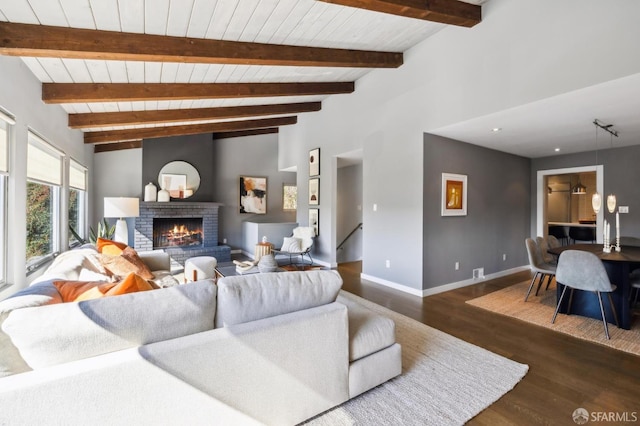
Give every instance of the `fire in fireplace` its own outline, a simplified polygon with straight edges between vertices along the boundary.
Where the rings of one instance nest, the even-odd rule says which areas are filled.
[[[199,246],[203,244],[203,218],[153,218],[153,248],[176,247],[184,247]]]

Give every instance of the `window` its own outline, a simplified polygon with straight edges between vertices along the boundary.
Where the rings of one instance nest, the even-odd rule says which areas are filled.
[[[81,244],[81,240],[86,239],[86,180],[87,169],[76,161],[70,159],[69,180],[69,209],[68,213],[69,227],[69,246],[72,247],[76,245]]]
[[[27,246],[26,251],[27,271],[31,272],[56,255],[60,249],[60,190],[62,182],[62,174],[63,154],[45,141],[29,131],[27,157]]]
[[[6,283],[6,258],[7,236],[7,186],[9,167],[9,138],[11,125],[16,123],[12,118],[4,113],[0,109],[0,287]]]

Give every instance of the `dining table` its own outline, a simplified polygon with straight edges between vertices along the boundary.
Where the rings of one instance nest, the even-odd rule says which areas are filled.
[[[602,261],[611,283],[615,285],[617,289],[611,294],[617,314],[620,328],[630,329],[632,320],[630,272],[635,269],[640,267],[640,247],[634,246],[621,246],[620,252],[616,251],[615,247],[611,247],[611,252],[605,252],[603,244],[575,244],[571,245],[549,248],[548,252],[556,257],[566,250],[579,250],[593,253]],[[597,297],[591,292],[575,290],[570,313],[589,317],[601,320],[600,306]],[[614,318],[609,305],[605,303],[606,316],[610,322]],[[566,297],[558,312],[567,313],[568,301]],[[561,282],[557,284],[557,297],[559,298],[563,287]]]

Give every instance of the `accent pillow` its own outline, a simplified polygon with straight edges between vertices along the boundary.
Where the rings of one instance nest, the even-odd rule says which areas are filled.
[[[62,296],[63,302],[74,302],[104,297],[109,290],[114,287],[118,283],[99,281],[64,281],[54,281],[54,285]]]
[[[111,274],[121,278],[125,277],[133,272],[145,279],[150,280],[154,278],[153,274],[139,256],[135,250],[127,246],[123,251],[121,255],[117,256],[102,255],[100,260],[105,269]]]
[[[105,296],[112,296],[143,291],[153,290],[154,288],[148,281],[138,275],[134,273],[130,273],[125,279],[108,290],[105,294]]]
[[[281,250],[282,251],[293,253],[298,253],[302,251],[302,249],[301,245],[302,241],[300,238],[290,237],[284,237],[284,238]]]
[[[128,247],[127,244],[122,243],[102,238],[98,238],[96,242],[96,248],[98,252],[103,254],[115,256],[120,255]]]

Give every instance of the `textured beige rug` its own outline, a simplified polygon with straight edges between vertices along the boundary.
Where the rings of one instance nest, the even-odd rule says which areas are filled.
[[[632,324],[632,330],[626,330],[618,328],[613,324],[609,324],[610,341],[605,338],[602,321],[582,316],[559,314],[554,325],[550,323],[555,309],[556,297],[555,282],[546,292],[542,287],[537,298],[533,293],[525,304],[524,299],[529,283],[526,281],[466,302],[471,305],[504,315],[512,317],[582,339],[594,342],[637,355],[640,355],[640,321],[636,319]]]
[[[309,425],[404,425],[462,425],[511,390],[526,374],[528,367],[461,340],[349,293],[341,292],[347,297],[354,299],[381,314],[393,319],[396,324],[396,339],[402,346],[403,374],[309,421]]]

